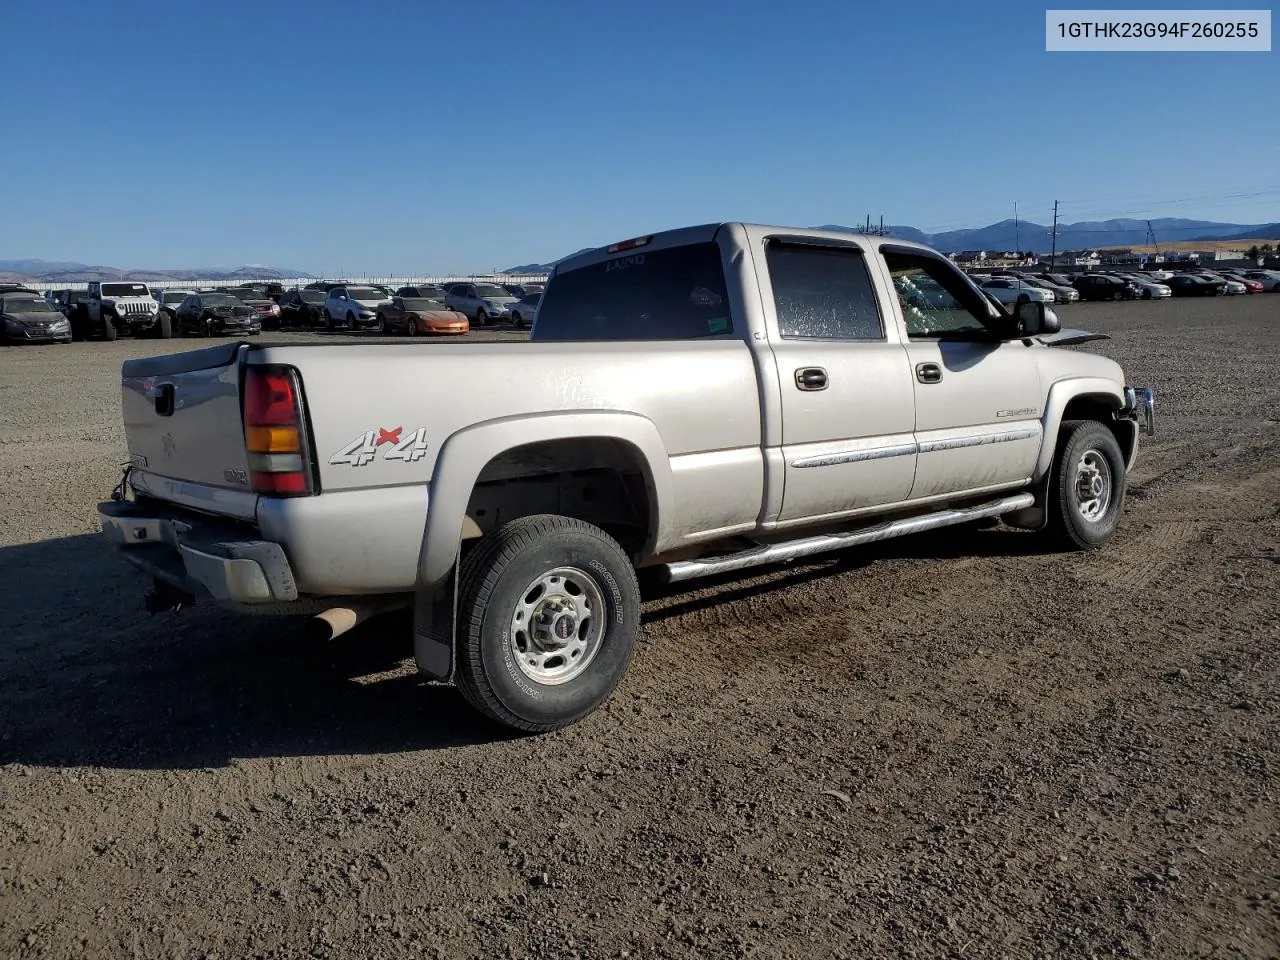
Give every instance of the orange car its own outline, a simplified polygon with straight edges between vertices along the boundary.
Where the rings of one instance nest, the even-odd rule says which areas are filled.
[[[379,307],[377,313],[381,334],[386,335],[405,333],[411,336],[423,334],[465,334],[470,330],[467,316],[448,307],[442,301],[428,298],[396,296],[390,302]]]

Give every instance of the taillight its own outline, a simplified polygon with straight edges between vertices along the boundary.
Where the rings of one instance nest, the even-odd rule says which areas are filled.
[[[247,367],[244,385],[244,426],[251,485],[255,492],[278,496],[304,496],[313,493],[310,466],[301,406],[301,394],[296,370],[290,367],[262,365]]]

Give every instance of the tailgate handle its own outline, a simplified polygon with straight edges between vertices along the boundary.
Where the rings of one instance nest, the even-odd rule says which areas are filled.
[[[174,396],[175,392],[173,383],[166,383],[158,386],[149,391],[148,395],[154,402],[155,412],[160,416],[172,416],[174,412]]]

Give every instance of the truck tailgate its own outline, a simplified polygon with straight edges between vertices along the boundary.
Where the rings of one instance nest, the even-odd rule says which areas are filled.
[[[240,372],[247,345],[233,342],[185,353],[126,361],[122,368],[122,406],[130,461],[137,472],[190,485],[251,492],[241,413]],[[148,483],[149,493],[155,485]]]

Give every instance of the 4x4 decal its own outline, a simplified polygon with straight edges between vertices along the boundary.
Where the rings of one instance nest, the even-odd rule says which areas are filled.
[[[403,436],[404,427],[398,426],[390,429],[380,427],[363,433],[330,457],[327,463],[334,465],[364,466],[376,459],[415,462],[427,454],[426,428],[419,428]]]

